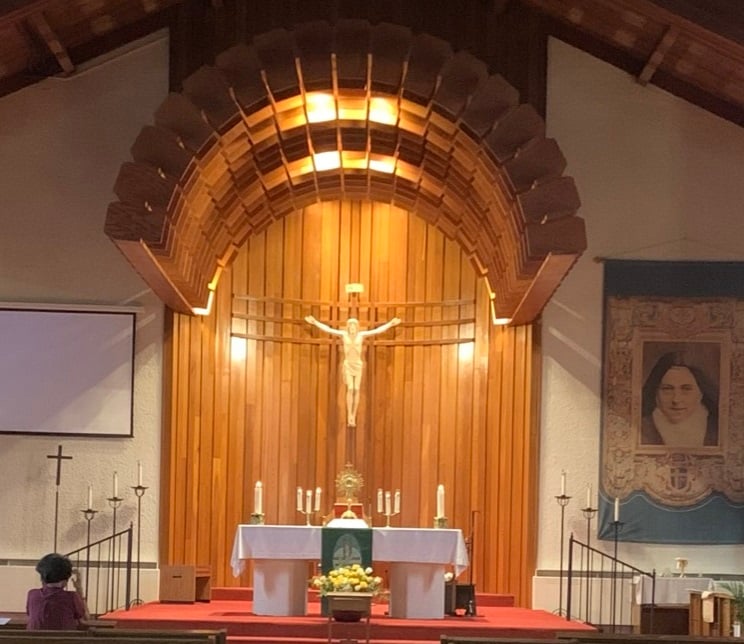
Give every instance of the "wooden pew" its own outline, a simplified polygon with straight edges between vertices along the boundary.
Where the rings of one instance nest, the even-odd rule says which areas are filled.
[[[171,630],[139,629],[129,629],[102,627],[95,626],[88,629],[85,633],[90,637],[94,637],[101,640],[100,644],[110,644],[110,637],[117,637],[130,640],[125,644],[133,644],[132,638],[159,638],[183,644],[183,640],[196,638],[205,644],[227,644],[227,631],[223,629],[219,630],[203,629]]]
[[[566,639],[548,638],[491,637],[460,636],[440,635],[440,644],[571,644],[570,640]]]
[[[688,635],[675,635],[661,634],[657,635],[647,634],[594,632],[580,631],[569,631],[557,635],[557,638],[566,642],[570,641],[579,644],[732,644],[732,641],[739,641],[735,638]]]
[[[43,630],[27,631],[14,629],[0,630],[0,644],[29,644],[41,642],[47,644],[226,644],[227,640],[226,630],[154,630],[132,629],[94,628],[89,630]]]

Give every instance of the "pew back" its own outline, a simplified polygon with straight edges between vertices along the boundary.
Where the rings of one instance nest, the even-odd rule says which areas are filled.
[[[32,644],[36,643],[53,644],[226,644],[227,640],[226,630],[149,630],[105,628],[93,628],[88,630],[75,631],[59,630],[49,630],[23,631],[15,629],[0,629],[0,644]]]

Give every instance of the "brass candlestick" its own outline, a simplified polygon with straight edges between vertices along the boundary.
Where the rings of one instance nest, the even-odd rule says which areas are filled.
[[[448,519],[444,515],[440,517],[434,517],[434,529],[444,529],[448,528]]]

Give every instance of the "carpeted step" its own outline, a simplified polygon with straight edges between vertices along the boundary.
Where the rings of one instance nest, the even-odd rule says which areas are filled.
[[[252,601],[253,597],[253,589],[248,587],[216,587],[211,589],[211,597],[213,600],[236,601]],[[476,602],[477,606],[504,607],[513,607],[515,604],[514,596],[509,594],[489,593],[476,593]],[[317,591],[310,589],[308,591],[308,602],[317,602],[319,599]]]

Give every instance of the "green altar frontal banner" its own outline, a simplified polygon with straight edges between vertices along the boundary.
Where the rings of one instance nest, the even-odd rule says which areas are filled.
[[[373,531],[368,528],[352,528],[332,527],[334,528],[322,528],[321,551],[321,567],[324,574],[337,567],[356,563],[366,567],[372,565],[372,541]]]
[[[329,527],[322,529],[321,546],[321,565],[322,573],[325,574],[337,567],[358,564],[366,568],[372,565],[372,544],[373,530],[368,528],[357,528]],[[324,616],[328,614],[327,600],[324,596],[321,601],[321,611]]]

